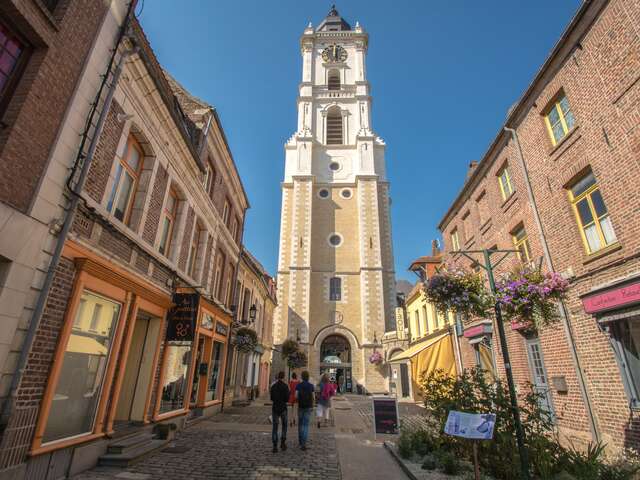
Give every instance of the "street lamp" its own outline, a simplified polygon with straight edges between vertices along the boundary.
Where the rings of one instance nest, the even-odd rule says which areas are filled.
[[[251,321],[251,323],[254,323],[256,318],[257,310],[257,308],[255,304],[254,304],[250,307],[249,312],[249,317]]]

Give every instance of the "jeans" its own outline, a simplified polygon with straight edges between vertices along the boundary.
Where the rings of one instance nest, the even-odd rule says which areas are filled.
[[[313,410],[312,408],[298,408],[298,432],[299,442],[300,446],[305,446],[308,437],[309,425],[310,418]]]
[[[288,417],[286,409],[281,413],[277,413],[274,411],[272,411],[272,441],[274,446],[276,446],[278,442],[278,424],[280,420],[282,426],[281,437],[281,443],[286,443],[287,427],[287,419]]]

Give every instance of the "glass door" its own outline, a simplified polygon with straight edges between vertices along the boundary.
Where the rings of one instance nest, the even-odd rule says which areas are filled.
[[[546,411],[550,416],[554,415],[551,393],[549,385],[541,347],[540,340],[536,337],[527,340],[527,348],[529,363],[533,379],[534,390],[540,395],[540,407]]]

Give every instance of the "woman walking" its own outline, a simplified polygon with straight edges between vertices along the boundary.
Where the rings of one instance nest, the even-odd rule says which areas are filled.
[[[298,406],[296,395],[297,385],[301,382],[297,379],[297,375],[294,371],[291,375],[291,379],[289,382],[289,388],[290,394],[289,398],[288,403],[290,410],[290,417],[289,415],[290,422],[290,426],[296,425],[297,411],[297,404]]]
[[[332,384],[329,379],[328,375],[324,374],[321,378],[318,397],[317,408],[317,424],[319,429],[321,426],[321,420],[324,419],[325,427],[329,424],[331,401],[331,397],[335,395],[335,391]]]

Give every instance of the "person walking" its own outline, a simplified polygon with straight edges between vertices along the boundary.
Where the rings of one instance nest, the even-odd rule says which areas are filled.
[[[296,389],[297,385],[301,382],[297,379],[297,375],[294,371],[291,376],[291,380],[289,382],[289,389],[290,393],[288,402],[290,409],[289,416],[290,426],[296,425],[297,410]]]
[[[333,385],[330,381],[328,375],[324,374],[321,378],[319,388],[319,392],[317,410],[317,424],[319,429],[321,426],[321,420],[324,419],[325,427],[329,424],[331,401],[331,397],[335,395],[335,391]]]
[[[303,371],[301,375],[302,380],[296,387],[296,397],[298,404],[298,437],[301,450],[306,450],[306,444],[308,436],[308,432],[310,419],[313,408],[313,400],[314,386],[309,381],[309,371]]]
[[[278,450],[278,424],[280,420],[282,426],[280,446],[283,451],[287,448],[286,444],[287,426],[287,404],[289,397],[289,388],[284,379],[286,374],[282,371],[278,373],[277,380],[270,388],[270,395],[272,403],[272,433],[273,451],[275,454]]]

